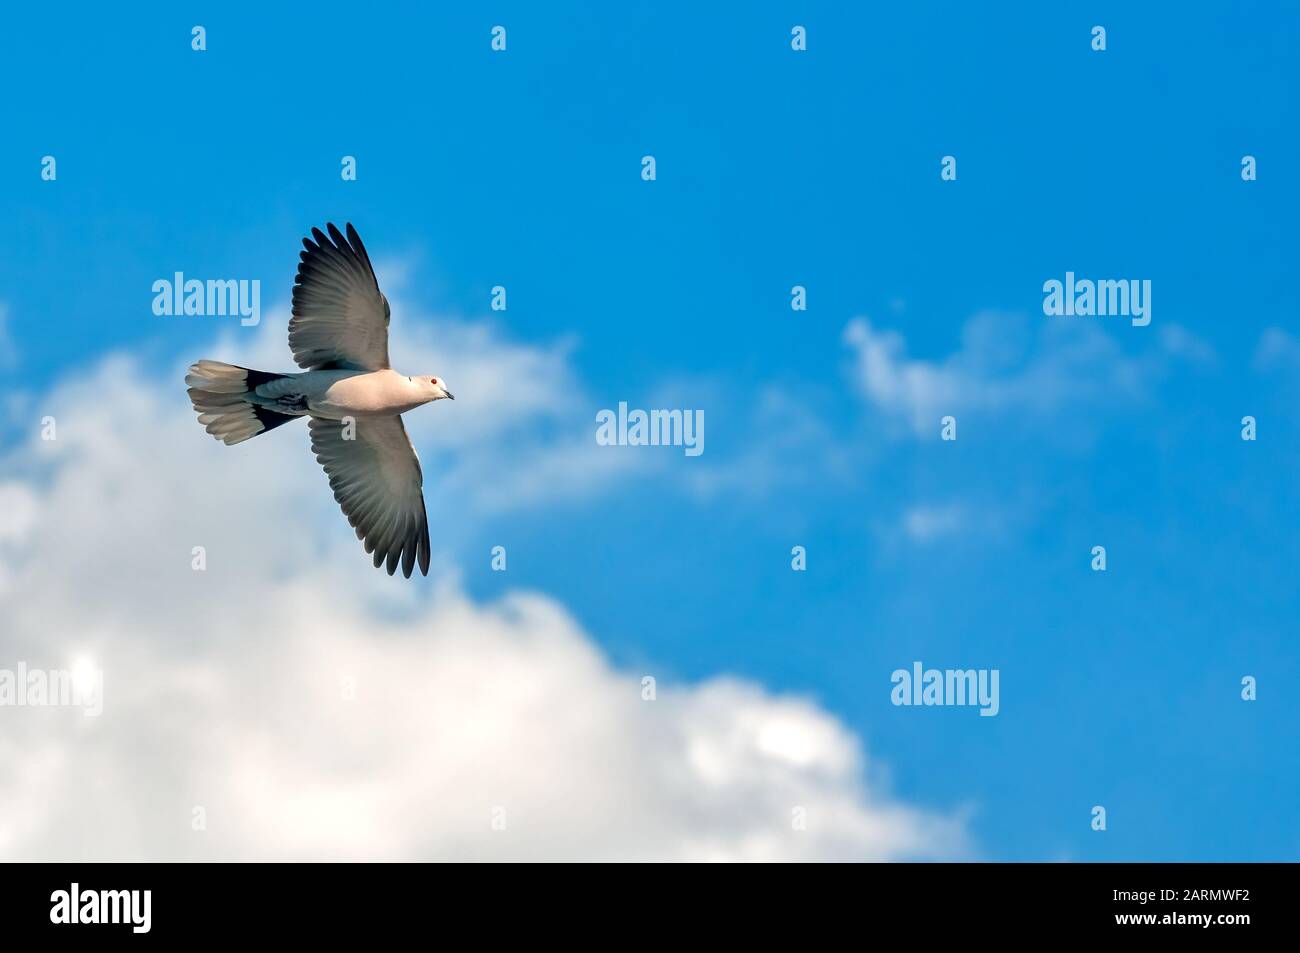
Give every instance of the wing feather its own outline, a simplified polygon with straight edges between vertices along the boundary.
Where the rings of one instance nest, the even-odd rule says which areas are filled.
[[[422,490],[422,470],[400,417],[358,417],[352,425],[352,439],[345,439],[342,422],[313,417],[309,421],[313,451],[325,471],[335,498],[377,568],[382,564],[392,576],[400,564],[404,576],[409,578],[416,564],[427,576],[431,555],[427,516]]]
[[[318,228],[312,229],[310,238],[305,238],[292,297],[292,316],[289,326],[289,344],[296,362],[305,369],[344,368],[375,370],[389,368],[388,329],[391,314],[387,299],[379,289],[372,265],[358,233],[349,222],[344,236],[331,222],[327,224],[328,236]]]

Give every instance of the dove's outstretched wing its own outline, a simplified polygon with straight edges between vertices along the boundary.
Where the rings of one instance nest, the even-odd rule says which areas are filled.
[[[335,497],[368,552],[373,552],[376,568],[384,562],[391,576],[400,562],[404,576],[409,578],[417,560],[422,574],[427,575],[430,561],[430,540],[422,488],[422,470],[400,417],[359,417],[345,426],[342,422],[312,417],[309,421],[312,448],[327,475]]]
[[[345,236],[332,224],[328,224],[328,235],[313,227],[311,239],[305,239],[292,297],[292,318],[289,325],[289,344],[296,362],[305,369],[349,368],[360,370],[376,370],[389,368],[388,347],[389,304],[380,290],[367,253],[356,230],[348,223]]]

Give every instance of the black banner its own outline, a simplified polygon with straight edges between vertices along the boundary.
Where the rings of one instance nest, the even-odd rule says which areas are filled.
[[[554,923],[562,916],[566,935],[590,934],[610,942],[609,917],[625,920],[629,937],[702,918],[741,935],[778,919],[799,930],[847,929],[883,936],[900,931],[919,940],[1115,936],[1179,945],[1190,941],[1222,944],[1288,930],[1296,867],[1278,864],[888,864],[822,866],[798,870],[620,868],[595,876],[580,864],[539,878],[534,872],[432,864],[333,865],[327,864],[48,864],[6,866],[0,911],[6,938],[73,940],[87,950],[106,942],[269,939],[324,940],[394,938],[439,922],[457,930]]]

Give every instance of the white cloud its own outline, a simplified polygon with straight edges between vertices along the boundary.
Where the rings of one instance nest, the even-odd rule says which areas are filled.
[[[1183,326],[1175,324],[1165,324],[1160,326],[1158,333],[1160,345],[1167,354],[1209,369],[1218,366],[1218,355],[1208,341]]]
[[[889,419],[902,421],[917,435],[938,435],[942,416],[1014,411],[1022,419],[1045,419],[1066,406],[1082,404],[1121,405],[1141,398],[1162,374],[1169,356],[1206,364],[1215,358],[1209,346],[1185,329],[1173,327],[1154,337],[1154,344],[1135,357],[1125,352],[1111,335],[1086,321],[1049,322],[1034,332],[1018,316],[996,312],[981,312],[965,323],[960,349],[940,361],[908,357],[906,342],[899,332],[875,329],[866,318],[855,319],[845,328],[844,339],[855,355],[854,382],[863,396]]]
[[[4,514],[4,519],[0,523],[0,544],[10,541],[18,541],[23,539],[32,531],[35,521],[36,497],[32,489],[21,483],[8,484],[0,483],[0,513]]]
[[[25,514],[0,540],[0,668],[23,660],[46,669],[88,658],[105,671],[104,714],[93,719],[71,710],[0,708],[0,848],[3,859],[440,858],[884,859],[961,854],[966,842],[962,820],[903,804],[883,794],[857,737],[812,700],[773,696],[758,685],[725,677],[686,685],[660,684],[657,701],[641,700],[640,672],[618,671],[561,605],[541,594],[515,592],[487,605],[466,598],[447,564],[432,586],[373,572],[337,512],[304,442],[287,427],[230,449],[208,438],[193,419],[177,373],[159,383],[128,358],[76,373],[39,405],[58,420],[58,441],[34,440],[0,459],[0,497]],[[520,427],[544,426],[548,415],[519,393],[539,393],[569,372],[562,357],[463,329],[424,367],[449,375],[457,367],[483,399],[475,427],[429,411],[420,437],[442,447],[451,462],[425,454],[425,469],[508,476]],[[475,508],[435,504],[454,491],[435,478],[429,497],[448,524],[474,519]],[[205,546],[208,571],[191,571],[191,548]],[[796,807],[807,809],[807,832],[790,829]],[[195,806],[206,810],[207,831],[190,829]],[[491,830],[492,810],[505,809],[506,831]],[[520,453],[549,454],[543,435]],[[344,698],[344,679],[355,679],[355,699]],[[206,347],[198,356],[239,357]]]
[[[964,540],[976,540],[982,543],[989,543],[1005,539],[1012,528],[1029,519],[1031,506],[1021,499],[1012,504],[1003,499],[989,499],[980,494],[963,500],[925,501],[906,506],[896,524],[887,527],[882,539],[887,543],[902,539],[917,546],[936,544],[951,544]]]
[[[1266,329],[1262,334],[1255,350],[1254,365],[1256,370],[1266,372],[1300,366],[1300,339],[1281,328],[1274,326]]]
[[[903,528],[908,537],[917,542],[928,542],[940,537],[961,533],[969,524],[971,516],[966,506],[955,504],[919,505],[910,507],[903,515]]]
[[[707,418],[716,435],[725,429],[731,445],[720,448],[717,440],[713,451],[686,461],[676,473],[691,494],[700,501],[712,501],[723,497],[757,502],[780,494],[800,491],[825,492],[832,484],[845,482],[854,472],[853,449],[841,447],[836,434],[787,385],[768,385],[748,388],[741,397],[713,394],[708,404],[727,414],[725,421],[711,411]],[[687,397],[659,401],[655,406],[689,406]]]
[[[4,306],[0,304],[0,370],[10,369],[17,364],[18,352],[8,327],[8,312]]]

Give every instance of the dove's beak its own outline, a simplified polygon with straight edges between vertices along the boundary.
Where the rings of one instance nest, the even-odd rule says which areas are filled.
[[[454,400],[454,395],[449,391],[444,388],[444,394],[446,398]]]

